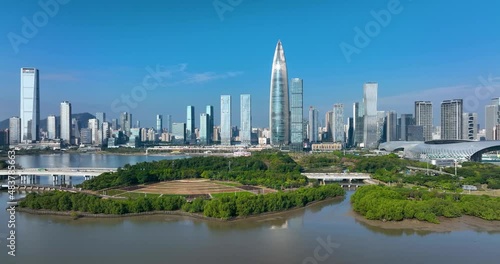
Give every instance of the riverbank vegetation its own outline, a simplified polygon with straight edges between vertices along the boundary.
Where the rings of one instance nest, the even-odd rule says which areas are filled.
[[[276,189],[296,188],[307,185],[307,178],[301,174],[301,167],[296,163],[287,155],[280,152],[263,152],[255,153],[249,157],[239,157],[229,158],[213,156],[207,157],[195,157],[187,159],[165,160],[139,163],[135,165],[126,165],[113,173],[104,173],[98,177],[84,182],[80,187],[90,190],[100,190],[108,188],[128,186],[175,180],[201,178],[225,181],[234,181],[246,185],[258,185]]]
[[[376,220],[399,221],[405,219],[416,219],[435,223],[439,223],[438,217],[456,218],[465,215],[478,217],[487,220],[500,220],[500,197],[464,195],[455,193],[449,194],[412,189],[381,186],[372,185],[359,188],[351,197],[351,202],[354,210],[370,220]]]
[[[224,219],[254,215],[270,212],[284,211],[296,207],[302,207],[311,202],[344,195],[345,191],[338,185],[332,184],[314,187],[303,187],[293,191],[270,193],[262,195],[226,195],[213,198],[209,200],[198,198],[188,202],[184,196],[140,197],[125,200],[111,199],[105,199],[94,195],[57,191],[42,193],[30,193],[20,202],[19,207],[37,210],[68,211],[97,214],[107,214],[122,215],[132,213],[139,213],[155,211],[175,211],[180,210],[191,213],[198,213],[208,217]]]
[[[330,153],[318,153],[296,156],[297,163],[309,172],[320,171],[325,170],[335,172],[341,172],[345,171],[370,173],[373,178],[388,183],[412,184],[450,191],[460,191],[463,185],[474,185],[480,187],[483,185],[490,189],[500,189],[500,167],[492,164],[475,162],[465,162],[461,164],[462,167],[457,168],[457,177],[454,177],[455,168],[446,168],[442,170],[452,175],[441,174],[433,175],[427,175],[426,170],[418,171],[409,171],[407,166],[423,168],[421,169],[440,170],[436,166],[422,162],[400,158],[394,154],[379,156],[362,156],[350,154],[344,155],[341,151]],[[434,174],[431,170],[430,174]]]

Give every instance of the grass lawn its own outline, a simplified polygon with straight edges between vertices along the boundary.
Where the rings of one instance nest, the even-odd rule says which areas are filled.
[[[105,194],[109,196],[112,196],[124,193],[127,191],[116,189],[110,189],[112,190],[108,190],[104,191],[104,195]],[[101,193],[102,195],[102,192]]]
[[[242,191],[240,192],[238,192],[218,193],[211,194],[212,197],[215,198],[219,198],[231,196],[241,196],[245,197],[247,196],[251,196],[256,195],[250,192]]]
[[[218,184],[227,186],[236,187],[242,186],[242,184],[237,182],[233,182],[217,181],[213,181],[213,182]]]
[[[144,193],[134,192],[128,192],[126,193],[121,194],[118,196],[124,197],[131,198],[135,199],[136,198],[144,197],[155,198],[159,197],[161,194]],[[174,196],[176,195],[171,195]]]

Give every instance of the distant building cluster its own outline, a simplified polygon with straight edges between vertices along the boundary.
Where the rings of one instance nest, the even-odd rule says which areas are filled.
[[[0,144],[5,145],[58,147],[69,146],[134,147],[156,145],[212,145],[219,144],[225,146],[236,145],[246,147],[253,145],[267,145],[285,150],[296,151],[310,150],[315,151],[328,151],[351,148],[377,149],[381,143],[397,141],[418,142],[437,140],[500,140],[500,98],[494,98],[485,108],[485,126],[483,130],[479,130],[477,113],[463,113],[463,99],[452,99],[443,101],[440,106],[440,126],[433,126],[433,104],[429,101],[414,101],[414,113],[404,113],[399,115],[394,111],[382,111],[377,108],[379,84],[375,82],[366,82],[363,86],[363,96],[360,101],[353,103],[352,117],[347,117],[348,110],[344,104],[336,103],[325,113],[324,123],[320,118],[320,112],[312,105],[304,119],[304,81],[299,78],[288,79],[287,67],[283,45],[279,40],[275,49],[271,72],[269,106],[269,128],[256,128],[252,126],[252,102],[250,94],[241,94],[239,99],[240,113],[240,123],[237,127],[232,120],[234,114],[232,110],[233,101],[231,95],[220,95],[220,125],[214,124],[214,106],[209,105],[197,115],[194,106],[190,105],[186,107],[186,119],[173,121],[171,115],[156,115],[156,126],[149,128],[141,127],[138,119],[134,124],[132,113],[122,111],[117,118],[109,120],[104,112],[97,112],[93,118],[80,120],[72,114],[72,104],[68,101],[61,102],[59,115],[52,114],[47,117],[45,126],[40,125],[40,101],[39,70],[35,68],[21,68],[20,83],[20,115],[9,118],[9,128],[0,132]]]

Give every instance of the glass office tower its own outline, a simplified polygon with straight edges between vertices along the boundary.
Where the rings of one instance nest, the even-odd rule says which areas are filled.
[[[304,135],[303,128],[304,124],[303,123],[303,80],[299,78],[292,78],[290,88],[291,98],[290,102],[291,122],[291,144],[297,147],[297,151],[298,150],[302,149],[302,145],[304,140],[303,133]]]
[[[241,94],[240,97],[240,120],[241,124],[240,129],[240,138],[241,144],[246,145],[251,145],[251,134],[252,130],[251,115],[251,98],[250,94]]]
[[[378,83],[374,82],[369,82],[364,84],[363,90],[364,90],[363,104],[364,108],[364,127],[363,132],[364,136],[364,148],[374,149],[378,147],[379,138],[378,127],[377,99],[378,87]]]
[[[221,139],[221,145],[231,145],[231,130],[232,132],[231,123],[231,96],[229,95],[222,95],[221,98],[221,133],[220,131]]]
[[[281,41],[278,41],[275,51],[272,67],[270,91],[270,110],[269,117],[270,123],[269,125],[271,133],[271,145],[287,145],[290,141],[290,115],[289,102],[287,69],[284,51]]]
[[[39,140],[40,111],[39,94],[39,71],[35,68],[21,68],[20,81],[21,85],[20,86],[20,108],[21,130],[21,142],[33,142]]]

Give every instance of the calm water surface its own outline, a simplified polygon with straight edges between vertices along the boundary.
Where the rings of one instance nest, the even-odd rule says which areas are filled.
[[[500,234],[471,231],[460,231],[444,233],[420,232],[409,230],[387,230],[362,224],[349,215],[351,209],[349,199],[353,192],[349,192],[345,199],[326,202],[284,214],[228,223],[210,222],[179,217],[156,216],[115,219],[86,219],[72,220],[64,217],[38,216],[21,213],[16,214],[17,256],[13,258],[7,255],[6,239],[8,215],[4,210],[0,210],[0,263],[206,263],[406,263],[500,263]],[[19,157],[19,162],[26,168],[29,161],[35,167],[48,167],[48,163],[56,167],[66,164],[73,167],[78,161],[81,167],[91,167],[93,160],[96,167],[112,167],[153,158],[149,157],[86,155],[71,157],[60,157],[59,164],[52,156]],[[4,208],[8,198],[6,192],[0,192],[0,205]],[[326,251],[323,246],[329,242],[332,246]]]

